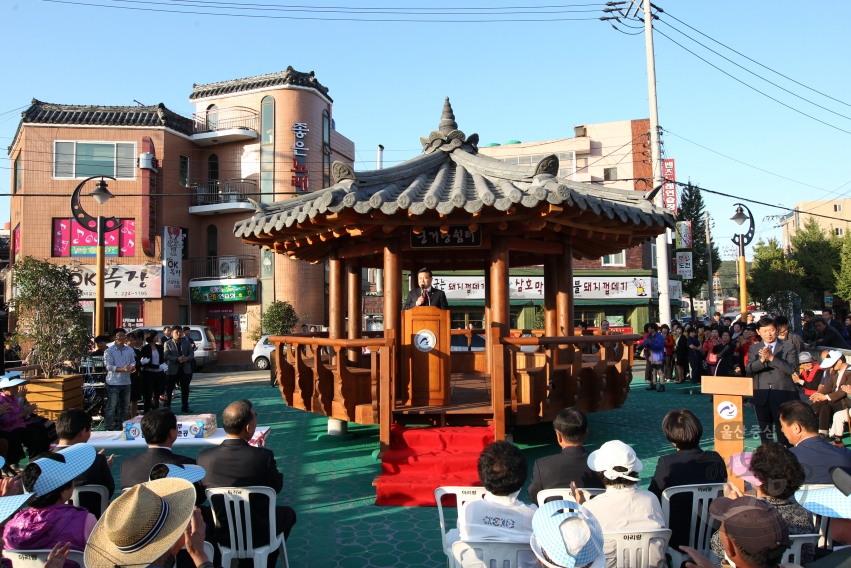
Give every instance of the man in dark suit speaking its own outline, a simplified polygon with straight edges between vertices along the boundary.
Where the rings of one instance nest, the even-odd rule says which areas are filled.
[[[754,392],[753,403],[760,430],[761,442],[773,441],[772,431],[776,433],[778,442],[788,445],[786,437],[781,430],[779,407],[784,403],[798,398],[797,391],[791,375],[798,370],[798,354],[794,344],[777,339],[777,330],[773,319],[764,316],[758,323],[758,333],[762,341],[750,346],[746,371],[747,376],[752,377],[754,382]]]
[[[418,273],[418,281],[419,287],[412,289],[408,295],[404,305],[404,310],[409,310],[415,307],[422,306],[433,306],[443,310],[449,310],[449,306],[444,292],[433,287],[432,282],[433,277],[430,269],[426,268],[421,268]]]

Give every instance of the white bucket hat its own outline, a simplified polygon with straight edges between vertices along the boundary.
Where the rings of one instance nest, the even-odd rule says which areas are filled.
[[[96,458],[97,453],[94,447],[85,443],[79,443],[55,452],[56,455],[62,456],[63,461],[59,461],[49,458],[43,458],[30,462],[40,467],[41,473],[32,488],[32,493],[43,496],[73,480],[90,468]]]
[[[836,350],[832,350],[828,352],[828,355],[821,362],[819,366],[823,369],[828,369],[832,367],[843,355],[841,351]]]
[[[631,472],[640,473],[643,469],[643,464],[637,457],[632,447],[619,440],[612,440],[604,444],[597,450],[591,453],[587,459],[587,465],[592,471],[602,472],[607,479],[614,480],[620,477],[636,482],[640,479],[627,475]],[[626,468],[624,472],[619,472],[614,469],[616,467]]]

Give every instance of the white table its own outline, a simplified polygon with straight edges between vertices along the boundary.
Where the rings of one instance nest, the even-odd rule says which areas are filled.
[[[147,445],[144,439],[128,440],[123,440],[123,432],[115,431],[93,431],[90,439],[88,443],[96,448],[103,448],[112,450],[133,449],[146,448]],[[222,428],[218,428],[211,436],[204,438],[178,438],[174,444],[175,447],[186,446],[216,446],[221,444],[226,438],[226,434]],[[257,426],[255,437],[259,434],[265,434],[272,428],[265,426]]]

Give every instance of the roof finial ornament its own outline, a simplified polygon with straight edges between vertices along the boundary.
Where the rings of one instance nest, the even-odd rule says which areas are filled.
[[[455,116],[452,109],[448,95],[444,102],[443,109],[439,126],[439,131],[445,135],[447,135],[454,130],[458,130],[458,126],[455,120]]]

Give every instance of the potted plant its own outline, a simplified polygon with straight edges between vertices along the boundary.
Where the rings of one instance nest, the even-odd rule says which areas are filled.
[[[28,400],[39,407],[50,418],[73,406],[82,406],[82,374],[64,374],[69,365],[76,366],[87,352],[90,341],[83,310],[80,304],[80,290],[73,282],[72,273],[67,267],[35,259],[28,256],[13,266],[13,293],[9,306],[17,321],[18,336],[21,342],[34,348],[35,364],[40,365],[44,376],[31,378],[28,390]]]

